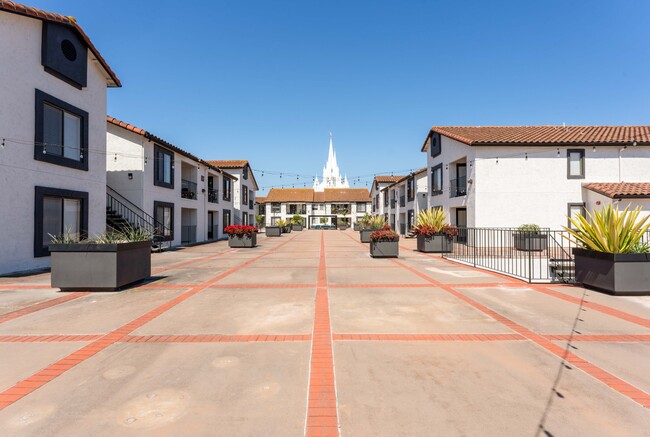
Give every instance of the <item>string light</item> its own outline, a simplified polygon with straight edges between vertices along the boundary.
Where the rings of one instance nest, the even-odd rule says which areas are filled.
[[[596,152],[596,148],[595,144],[592,148],[592,153],[595,153]]]
[[[528,160],[528,154],[526,151],[525,156],[525,160]]]
[[[560,150],[561,149],[557,148],[557,157],[560,157]]]
[[[4,148],[5,146],[5,138],[2,138],[2,140],[1,147]]]

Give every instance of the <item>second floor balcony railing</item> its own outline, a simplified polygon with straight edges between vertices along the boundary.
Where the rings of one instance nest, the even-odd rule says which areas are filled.
[[[342,207],[332,206],[331,210],[332,214],[335,214],[346,215],[350,213],[350,209],[347,207]]]
[[[249,209],[253,210],[254,208],[254,201],[255,200],[251,199],[249,201],[248,207],[249,205]]]
[[[197,199],[197,183],[183,179],[181,185],[181,197],[187,199]]]
[[[405,207],[406,203],[406,198],[403,194],[401,197],[400,195],[400,202],[399,200],[400,207]]]
[[[217,190],[212,189],[208,189],[208,202],[213,203],[219,203],[219,191]]]
[[[459,178],[451,180],[450,183],[450,196],[451,198],[463,196],[467,195],[467,178],[468,177],[464,176]]]

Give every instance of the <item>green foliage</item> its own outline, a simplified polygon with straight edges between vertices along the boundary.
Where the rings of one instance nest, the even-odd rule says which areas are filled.
[[[265,221],[265,216],[263,215],[256,215],[256,218],[255,218],[257,226],[259,227],[263,226]]]
[[[431,229],[435,232],[440,232],[447,224],[447,216],[445,211],[441,208],[434,208],[427,210],[423,210],[418,214],[417,221],[417,227],[421,227]]]
[[[386,224],[386,220],[385,220],[384,216],[374,216],[376,217],[372,217],[369,224],[369,228],[372,230],[380,230],[384,228]]]
[[[282,219],[278,219],[276,222],[276,226],[283,227],[287,227],[289,223],[288,222],[287,220]]]
[[[302,224],[303,224],[304,220],[304,219],[301,215],[297,214],[294,214],[290,221],[292,225],[293,224],[297,224],[295,225]]]
[[[647,244],[642,243],[642,239],[650,227],[649,216],[638,219],[641,210],[640,206],[631,211],[626,207],[624,211],[619,211],[618,205],[615,210],[610,204],[592,214],[587,211],[588,219],[581,215],[576,217],[568,217],[574,229],[564,227],[577,244],[585,249],[601,252],[614,253],[631,253],[650,249]],[[565,237],[571,241],[571,237]]]
[[[541,227],[536,224],[523,224],[517,228],[518,231],[522,233],[531,234],[540,234]]]
[[[362,218],[358,220],[359,224],[360,225],[362,229],[366,229],[370,228],[370,224],[372,220],[372,216],[370,214],[366,213]]]
[[[141,228],[127,226],[120,230],[111,229],[103,233],[97,235],[92,238],[80,241],[68,230],[59,236],[54,236],[50,235],[53,244],[74,244],[78,243],[87,244],[111,244],[146,241],[151,241],[153,238],[153,234]]]

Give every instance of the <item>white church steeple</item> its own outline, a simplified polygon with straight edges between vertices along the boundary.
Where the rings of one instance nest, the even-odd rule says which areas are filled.
[[[318,182],[318,178],[315,178],[314,185],[314,190],[322,192],[326,188],[349,188],[347,177],[343,178],[341,177],[339,168],[337,163],[336,154],[333,147],[333,140],[332,131],[330,131],[330,137],[328,159],[323,171],[323,177],[322,182]]]

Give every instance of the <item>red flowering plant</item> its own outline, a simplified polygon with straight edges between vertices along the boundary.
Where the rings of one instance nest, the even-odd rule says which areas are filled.
[[[259,231],[259,228],[255,226],[243,225],[232,225],[225,227],[224,232],[232,236],[242,237],[246,235],[247,236],[251,236],[255,233]]]
[[[399,235],[393,231],[389,225],[385,225],[382,230],[378,230],[371,233],[370,239],[375,242],[395,242],[399,240]]]

